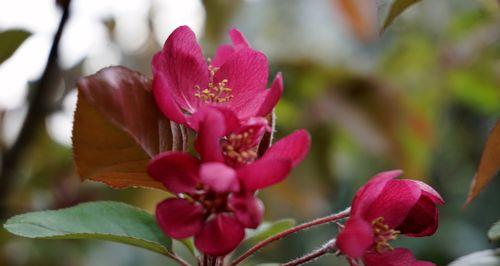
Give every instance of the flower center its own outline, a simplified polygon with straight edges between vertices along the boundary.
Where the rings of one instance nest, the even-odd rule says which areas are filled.
[[[233,97],[232,93],[232,89],[227,87],[228,80],[224,78],[221,82],[215,83],[214,80],[214,76],[218,69],[217,67],[210,66],[208,67],[210,74],[209,82],[207,88],[203,89],[198,85],[195,85],[195,89],[196,91],[194,95],[205,103],[225,103],[230,101]]]
[[[252,136],[255,130],[249,129],[248,131],[238,134],[231,133],[222,145],[223,150],[223,154],[229,158],[231,163],[236,164],[240,164],[249,163],[253,161],[257,158],[257,153],[255,149],[255,145],[251,145],[254,143]]]
[[[227,193],[219,194],[221,193],[216,193],[213,191],[208,191],[203,193],[191,195],[191,198],[195,201],[199,202],[203,206],[206,211],[206,215],[209,216],[212,214],[221,212],[225,212],[228,210],[227,203],[228,194]]]
[[[375,250],[379,253],[383,253],[381,252],[393,250],[393,248],[389,243],[389,241],[394,240],[396,239],[400,232],[396,230],[389,228],[389,226],[388,225],[383,223],[384,219],[383,217],[379,217],[372,221],[372,225],[374,234],[375,244]]]

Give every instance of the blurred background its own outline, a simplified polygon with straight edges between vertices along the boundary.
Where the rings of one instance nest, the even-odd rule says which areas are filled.
[[[75,172],[71,149],[71,129],[76,100],[75,80],[110,65],[123,65],[149,75],[151,57],[162,45],[171,31],[180,25],[189,25],[196,33],[207,57],[212,55],[217,44],[228,41],[227,31],[234,26],[244,32],[254,48],[262,51],[269,57],[272,77],[281,70],[285,81],[285,93],[276,110],[278,137],[300,128],[306,128],[312,133],[313,145],[310,154],[285,182],[261,192],[268,221],[291,217],[301,222],[345,208],[358,188],[377,172],[397,168],[404,169],[406,178],[425,180],[436,188],[447,201],[441,209],[440,228],[434,236],[422,239],[400,239],[393,245],[411,248],[419,258],[445,265],[457,257],[494,246],[487,240],[486,231],[500,216],[499,178],[495,179],[479,197],[466,208],[462,207],[489,131],[500,114],[500,4],[492,0],[423,1],[411,7],[379,37],[377,19],[386,1],[379,1],[378,5],[358,7],[361,17],[349,15],[348,9],[337,0],[83,0],[73,0],[64,20],[64,30],[55,50],[59,55],[49,55],[63,11],[53,0],[0,0],[0,32],[13,29],[23,30],[9,38],[27,38],[10,58],[0,64],[0,144],[3,162],[0,182],[1,222],[10,216],[28,211],[60,208],[91,200],[114,200],[123,201],[152,211],[156,203],[165,196],[160,192],[138,189],[114,190],[98,183],[81,182]],[[21,239],[0,228],[0,265],[174,265],[160,255],[119,244],[95,241],[57,241]],[[317,247],[337,233],[336,226],[324,226],[295,235],[265,249],[247,263],[284,262]],[[347,265],[343,259],[328,255],[311,265]],[[0,47],[9,45],[4,37]],[[58,1],[63,7],[68,1]]]

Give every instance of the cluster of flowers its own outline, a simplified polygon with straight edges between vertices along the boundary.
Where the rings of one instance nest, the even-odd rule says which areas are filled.
[[[282,76],[278,74],[269,89],[266,88],[268,77],[268,62],[264,54],[251,48],[244,36],[236,29],[230,30],[231,44],[221,45],[216,51],[214,58],[207,63],[192,31],[186,25],[178,28],[169,36],[162,50],[153,57],[153,93],[159,109],[171,120],[189,127],[196,132],[195,149],[198,153],[198,158],[186,152],[164,152],[153,158],[148,167],[149,176],[163,183],[166,188],[177,196],[165,200],[157,205],[156,218],[163,231],[169,236],[176,239],[194,237],[194,244],[201,252],[213,256],[225,255],[235,249],[244,238],[246,228],[257,228],[262,221],[264,206],[256,196],[257,191],[282,181],[294,166],[302,160],[309,150],[310,138],[306,131],[299,130],[278,141],[270,147],[260,147],[262,138],[272,130],[267,119],[281,96],[283,89]]]
[[[171,120],[189,127],[197,133],[194,147],[199,156],[194,156],[186,152],[171,151],[162,153],[153,158],[148,167],[149,176],[163,183],[166,188],[176,196],[165,200],[157,205],[156,216],[159,225],[168,236],[177,239],[193,237],[195,246],[206,255],[223,256],[234,250],[245,237],[245,228],[257,228],[262,221],[264,206],[256,196],[257,191],[282,181],[288,174],[307,154],[310,144],[309,134],[304,130],[299,130],[285,137],[269,147],[262,140],[265,135],[271,133],[269,118],[283,91],[283,82],[280,73],[276,76],[270,88],[266,89],[268,77],[268,63],[264,54],[251,48],[244,36],[238,30],[232,29],[229,34],[233,43],[219,46],[213,59],[206,61],[192,31],[186,25],[176,29],[168,38],[162,50],[153,57],[153,93],[159,109]],[[378,174],[357,192],[353,200],[349,219],[342,228],[335,243],[337,249],[354,265],[379,266],[383,265],[412,266],[429,266],[433,263],[415,260],[410,250],[401,248],[393,249],[389,242],[401,234],[412,237],[420,237],[434,234],[438,225],[438,211],[435,205],[445,203],[436,191],[424,183],[415,180],[395,179],[402,171],[390,171]]]

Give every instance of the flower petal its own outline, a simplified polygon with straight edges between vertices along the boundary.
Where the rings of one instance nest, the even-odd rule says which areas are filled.
[[[232,111],[226,108],[219,108],[206,106],[199,109],[194,115],[190,117],[188,122],[191,127],[198,131],[198,135],[195,142],[195,149],[200,153],[201,157],[204,162],[223,162],[223,157],[220,143],[222,137],[226,135],[235,128],[239,127],[239,121]]]
[[[290,160],[292,163],[292,167],[293,167],[300,163],[308,153],[310,146],[311,139],[309,134],[306,130],[302,129],[296,131],[289,135],[283,138],[271,146],[266,152],[263,157],[267,159],[281,159]]]
[[[363,259],[365,265],[368,266],[435,266],[435,264],[430,262],[423,261],[419,261],[415,259],[411,251],[407,249],[402,248],[398,248],[391,251],[384,252],[379,254],[375,252],[371,253],[365,255]]]
[[[186,119],[179,106],[174,100],[172,96],[171,88],[167,81],[164,75],[157,75],[155,79],[153,79],[153,93],[155,100],[156,104],[165,116],[171,120],[177,123],[182,124],[186,124]],[[155,58],[161,54],[157,53],[154,57]]]
[[[443,199],[437,191],[433,188],[425,183],[421,181],[415,180],[408,180],[415,183],[419,186],[422,191],[422,193],[429,197],[434,203],[440,204],[444,204],[444,200]]]
[[[236,172],[233,168],[229,167],[222,163],[216,162],[202,164],[200,170],[200,178],[203,184],[207,185],[216,192],[220,193],[231,192],[237,192],[240,188],[239,181],[237,177]]]
[[[265,116],[269,114],[277,104],[283,92],[283,81],[281,73],[278,73],[275,78],[272,84],[270,89],[266,91],[266,94],[264,99],[259,109],[256,114],[256,116]]]
[[[419,200],[413,207],[400,226],[399,225],[396,229],[400,231],[407,236],[416,237],[428,236],[434,234],[438,227],[438,210],[435,204],[431,198],[423,194],[422,195]]]
[[[192,193],[196,191],[196,184],[198,183],[199,163],[198,159],[187,153],[179,152],[165,152],[158,155],[151,160],[148,166],[148,172],[151,177],[163,183],[168,190],[174,193]]]
[[[227,87],[231,89],[233,98],[224,105],[234,110],[239,119],[244,119],[254,115],[258,109],[262,101],[255,98],[265,91],[268,75],[268,61],[264,54],[248,48],[244,48],[237,51],[231,56],[226,61],[215,74],[214,81],[216,84],[227,79]]]
[[[364,213],[377,198],[380,194],[388,182],[402,174],[402,170],[393,170],[379,173],[371,178],[364,186],[359,189],[353,199],[351,212],[353,215],[359,213]]]
[[[227,254],[234,250],[241,242],[245,235],[244,227],[232,216],[225,214],[218,214],[210,220],[206,222],[201,231],[195,236],[194,241],[196,247],[203,253],[214,256],[222,256]]]
[[[250,48],[250,45],[247,39],[246,38],[238,29],[234,28],[229,31],[229,34],[233,44],[237,49],[241,47],[242,48]]]
[[[241,223],[245,227],[254,229],[258,227],[262,221],[264,213],[264,206],[261,200],[254,196],[253,193],[246,193],[244,194],[232,194],[228,200],[228,204],[230,208],[234,211],[236,217]]]
[[[290,160],[277,159],[273,158],[262,158],[254,162],[243,166],[237,169],[238,177],[246,190],[253,191],[267,187],[280,182],[286,178],[290,171],[292,167]]]
[[[165,233],[167,235],[173,238],[180,239],[192,236],[198,233],[202,228],[204,220],[203,213],[203,207],[200,205],[191,203],[186,200],[177,198],[169,198],[158,204],[156,210],[156,218],[160,227]]]
[[[349,257],[354,259],[362,257],[366,250],[370,248],[374,241],[374,237],[372,228],[371,224],[367,222],[362,218],[357,216],[353,216],[346,222],[342,231],[338,234],[337,238],[336,245],[341,252]]]
[[[200,47],[196,40],[194,32],[187,26],[182,26],[174,30],[165,43],[162,51],[154,56],[152,63],[153,73],[153,79],[157,80],[153,89],[161,110],[166,110],[169,108],[164,106],[172,103],[167,98],[172,97],[174,101],[185,111],[193,113],[200,102],[195,96],[195,86],[197,85],[203,88],[207,86],[209,80],[207,66]]]
[[[234,54],[235,50],[235,49],[232,45],[228,44],[223,44],[218,47],[215,53],[214,57],[211,62],[212,67],[218,67],[222,66],[229,57]]]
[[[383,223],[388,225],[391,228],[395,228],[402,224],[408,214],[418,201],[421,195],[421,191],[416,184],[407,180],[389,180],[382,191],[365,212],[360,214],[369,221],[372,221],[380,217],[383,217]]]

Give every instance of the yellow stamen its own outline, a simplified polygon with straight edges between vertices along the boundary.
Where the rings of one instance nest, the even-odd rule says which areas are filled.
[[[379,217],[372,221],[372,225],[374,234],[375,242],[375,250],[379,253],[381,253],[387,251],[393,250],[393,248],[389,243],[389,241],[394,240],[395,240],[400,233],[401,232],[393,229],[390,229],[388,225],[383,223],[384,219],[383,217]]]
[[[208,88],[202,89],[198,84],[194,87],[196,91],[194,95],[201,100],[206,103],[225,103],[230,101],[233,97],[232,93],[232,89],[227,87],[228,81],[229,80],[225,79],[220,82],[216,83],[214,81],[214,76],[218,69],[217,67],[209,66],[208,68],[210,72],[210,79],[208,84]]]

